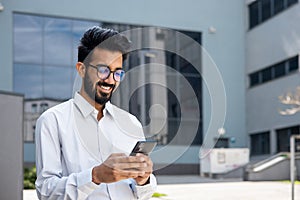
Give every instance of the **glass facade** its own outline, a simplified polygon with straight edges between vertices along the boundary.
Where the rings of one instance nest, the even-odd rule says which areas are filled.
[[[251,147],[251,155],[258,155],[269,154],[270,152],[270,132],[261,132],[263,133],[258,133],[252,134],[250,135]]]
[[[196,145],[200,145],[202,141],[202,116],[201,111],[202,99],[201,85],[202,83],[200,73],[188,61],[176,54],[162,50],[174,44],[178,50],[183,51],[189,50],[189,44],[185,44],[179,37],[176,37],[176,31],[156,28],[152,31],[137,31],[128,36],[138,49],[130,53],[130,57],[125,64],[125,69],[128,71],[144,64],[149,64],[149,69],[147,67],[140,78],[148,81],[158,79],[166,81],[166,88],[156,84],[148,84],[138,88],[130,97],[127,93],[134,85],[137,80],[127,76],[125,81],[113,96],[112,102],[123,108],[129,105],[129,111],[137,117],[142,123],[144,127],[149,127],[145,131],[148,136],[158,140],[162,144],[166,144],[173,140],[181,123],[185,125],[185,130],[189,130],[189,125],[200,119],[198,130],[192,144]],[[15,92],[21,93],[25,94],[25,99],[43,99],[64,100],[72,97],[73,85],[76,75],[75,65],[77,61],[77,48],[80,38],[87,28],[97,25],[114,29],[121,32],[143,27],[129,25],[90,21],[15,13],[14,16],[14,70],[13,87]],[[150,117],[149,110],[153,104],[159,104],[166,108],[167,114],[166,122],[160,131],[153,133],[156,125],[155,121],[163,121],[162,116],[155,115]],[[201,33],[185,31],[179,31],[200,44],[201,44]],[[186,79],[191,86],[196,97],[181,87]],[[142,47],[150,43],[154,43],[161,46],[161,50],[157,49],[145,49]],[[159,64],[163,66],[168,66],[176,71],[172,71],[159,69],[151,66],[153,64]],[[201,60],[201,51],[193,53],[192,61],[197,61]],[[173,143],[180,145],[187,143],[184,137],[180,137]],[[176,85],[175,91],[170,91],[167,85]],[[195,102],[199,103],[200,117],[197,113]],[[182,112],[188,113],[188,117],[182,118]]]
[[[290,137],[293,135],[299,135],[300,133],[300,125],[295,125],[297,126],[289,127],[285,128],[276,130],[277,142],[277,152],[289,152],[290,150]],[[300,146],[300,141],[297,141],[295,147]],[[300,150],[299,149],[295,149],[296,152],[299,152]]]
[[[42,98],[67,99],[71,97],[75,73],[75,63],[77,59],[76,49],[80,38],[83,32],[88,28],[95,25],[100,25],[99,22],[84,21],[69,19],[22,14],[14,13],[14,74],[13,83],[14,91],[24,93],[26,98]]]

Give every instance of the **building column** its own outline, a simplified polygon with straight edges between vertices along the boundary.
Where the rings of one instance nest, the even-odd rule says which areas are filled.
[[[270,134],[270,154],[272,154],[272,155],[277,153],[277,142],[276,131],[275,129],[271,129]]]

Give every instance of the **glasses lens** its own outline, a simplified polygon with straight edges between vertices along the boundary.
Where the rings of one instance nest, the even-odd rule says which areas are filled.
[[[118,81],[119,82],[123,80],[125,76],[125,71],[120,69],[118,71],[117,69],[114,73],[114,77],[115,81]]]
[[[100,66],[96,67],[98,68],[98,74],[100,79],[105,80],[110,74],[110,69],[106,66]]]

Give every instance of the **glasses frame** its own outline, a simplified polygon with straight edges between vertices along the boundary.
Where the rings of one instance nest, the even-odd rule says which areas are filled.
[[[113,79],[117,82],[121,82],[123,79],[124,81],[125,74],[125,70],[124,70],[120,67],[121,68],[117,68],[113,71],[110,69],[108,65],[102,64],[93,65],[89,63],[88,66],[95,68],[97,70],[97,74],[98,78],[102,80],[106,80],[110,75],[112,72],[113,74]],[[103,78],[100,78],[100,73],[101,75],[99,68],[102,67],[106,67],[109,71],[109,75],[108,73],[107,77]],[[116,75],[115,73],[119,70],[120,70],[124,73],[123,78],[122,78],[119,80],[121,81],[116,80],[115,75]]]

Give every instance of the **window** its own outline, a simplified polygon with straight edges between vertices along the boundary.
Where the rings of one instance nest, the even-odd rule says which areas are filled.
[[[250,29],[265,21],[270,18],[283,11],[295,4],[298,3],[298,0],[257,0],[252,3],[248,5],[249,17],[249,27]]]
[[[274,14],[276,14],[284,10],[284,0],[274,0]]]
[[[287,0],[288,4],[287,2],[287,5],[290,6],[294,4],[298,3],[298,0]]]
[[[158,139],[161,144],[166,144],[172,141],[173,144],[180,145],[188,145],[192,140],[192,145],[200,145],[202,142],[202,130],[201,115],[196,108],[195,101],[201,108],[201,91],[202,86],[201,75],[193,65],[179,55],[171,52],[155,49],[150,52],[146,52],[149,50],[140,50],[137,52],[132,52],[136,55],[131,54],[129,67],[133,68],[142,64],[149,63],[149,59],[152,59],[150,64],[157,63],[171,67],[155,70],[155,66],[148,68],[154,71],[146,69],[145,80],[155,80],[157,74],[160,80],[164,80],[166,82],[167,88],[153,84],[148,84],[136,90],[130,99],[130,112],[139,118],[143,125],[144,126],[155,122],[155,120],[150,121],[149,109],[154,103],[157,104],[165,105],[168,117],[165,125],[153,139]],[[164,41],[161,36],[157,38],[157,34],[148,33],[144,33],[141,39],[152,41],[161,40],[158,42],[164,42],[167,48],[172,48],[176,47],[183,51],[188,51],[190,46],[186,41],[176,36],[177,32],[168,30],[164,30],[162,34],[164,34]],[[182,31],[181,32],[190,37],[199,43],[201,42],[201,33],[196,32]],[[184,81],[188,82],[197,96],[193,96],[190,91],[185,89],[183,86]],[[193,61],[200,63],[201,53],[195,50],[192,55],[196,55]],[[176,137],[178,132],[182,130],[182,129],[189,133],[182,137]],[[197,132],[194,131],[195,123],[199,123]],[[150,128],[144,132],[152,134],[154,132]],[[148,54],[153,54],[153,57],[144,57]],[[143,93],[146,94],[146,99],[141,98]],[[161,116],[157,116],[159,121],[163,120]],[[138,38],[130,38],[134,41]],[[191,135],[195,136],[194,138],[188,137]],[[184,112],[184,118],[183,116],[181,112]],[[145,38],[151,38],[150,40]]]
[[[285,66],[285,62],[281,62],[283,63],[276,64],[274,67],[274,78],[278,78],[285,75],[286,71]]]
[[[48,98],[63,100],[71,97],[75,70],[75,63],[77,60],[76,48],[81,36],[88,27],[101,24],[98,22],[83,21],[73,19],[50,17],[15,13],[13,14],[14,38],[14,63],[13,86],[14,91],[20,93],[25,94],[25,99]]]
[[[300,133],[300,125],[295,126],[291,127],[276,130],[277,140],[277,152],[289,152],[290,150],[290,136],[293,135],[299,135]],[[297,145],[294,146],[298,146],[298,143]]]
[[[249,25],[250,23],[250,28],[251,28],[257,25],[258,23],[259,25],[259,5],[258,7],[259,2],[257,1],[253,2],[253,3],[249,5],[249,14],[250,18],[249,18],[250,20]]]
[[[266,82],[272,79],[272,68],[268,68],[263,70],[262,70],[261,74],[262,72],[262,82]]]
[[[250,85],[253,86],[254,86],[260,83],[260,81],[259,77],[260,73],[257,72],[250,75]]]
[[[217,138],[215,139],[216,145],[215,143],[215,148],[229,148],[229,138]]]
[[[35,103],[34,102],[31,106],[31,112],[33,113],[37,113],[38,111],[37,104]]]
[[[291,72],[298,70],[299,66],[298,56],[295,57],[289,60],[288,65],[288,71]]]
[[[49,107],[48,103],[41,103],[40,106],[40,111],[43,112],[49,108]]]
[[[261,0],[262,8],[262,21],[264,21],[271,17],[271,0]]]
[[[14,83],[13,87],[15,92],[26,94],[25,95],[26,98],[38,98],[42,96],[43,94],[43,78],[42,67],[39,66],[41,65],[31,64],[21,64],[15,63],[14,66],[14,75],[13,73],[14,79]]]
[[[298,55],[278,63],[265,68],[257,72],[252,73],[249,75],[250,83],[250,87],[251,87],[279,78],[289,74],[293,73],[299,69],[299,66]]]
[[[258,155],[269,154],[270,152],[270,133],[268,132],[261,132],[263,133],[258,133],[252,134],[250,135],[251,147],[251,155]]]

